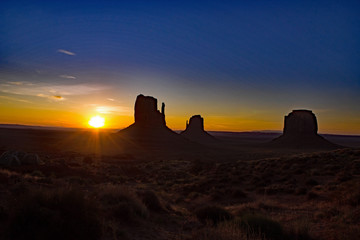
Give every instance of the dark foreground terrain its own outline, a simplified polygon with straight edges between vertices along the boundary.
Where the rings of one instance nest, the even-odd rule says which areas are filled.
[[[0,154],[10,150],[14,150],[37,154],[41,162],[0,167],[0,239],[207,239],[360,239],[360,137],[324,136],[335,144],[351,147],[334,150],[314,149],[286,149],[269,147],[267,143],[279,135],[260,133],[217,134],[219,142],[215,145],[207,146],[190,142],[180,142],[173,144],[157,139],[130,140],[109,132],[7,129],[3,128],[0,132]]]

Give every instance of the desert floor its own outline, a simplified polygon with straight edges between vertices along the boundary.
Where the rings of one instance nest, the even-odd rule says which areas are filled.
[[[9,150],[13,150],[37,154],[41,160],[41,164],[30,164],[18,166],[0,166],[0,239],[7,239],[221,239],[360,239],[360,137],[324,135],[329,141],[348,147],[335,150],[313,149],[289,149],[268,147],[267,143],[280,134],[266,133],[212,133],[219,139],[218,143],[209,146],[190,142],[173,143],[158,139],[126,139],[112,132],[11,129],[1,128],[0,133],[0,154]]]

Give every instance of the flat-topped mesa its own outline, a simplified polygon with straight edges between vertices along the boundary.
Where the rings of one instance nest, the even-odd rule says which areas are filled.
[[[327,140],[318,134],[318,129],[317,120],[315,115],[312,111],[308,110],[294,110],[285,117],[284,122],[284,130],[282,135],[272,141],[270,145],[279,147],[297,149],[336,149],[342,147],[332,143]]]
[[[318,129],[317,120],[315,115],[312,111],[308,110],[294,110],[287,116],[285,116],[284,123],[284,127],[283,134],[287,136],[304,135],[317,135]]]
[[[200,116],[202,115],[195,115],[191,117],[189,123],[187,122],[185,131],[189,131],[202,132],[204,131],[204,119]]]
[[[134,115],[135,119],[135,125],[145,127],[153,127],[166,126],[164,110],[165,110],[165,105],[163,102],[162,107],[162,112],[159,111],[157,107],[157,99],[151,96],[145,96],[141,94],[137,96],[135,104],[135,111]]]

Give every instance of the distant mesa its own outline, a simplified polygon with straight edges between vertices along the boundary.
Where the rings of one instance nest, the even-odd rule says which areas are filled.
[[[315,115],[312,111],[308,110],[294,110],[287,116],[285,116],[284,125],[284,129],[283,134],[286,136],[313,136],[317,135],[318,129],[317,120]]]
[[[272,145],[279,146],[294,148],[310,148],[319,149],[317,148],[326,149],[334,149],[342,147],[328,141],[318,134],[318,126],[316,117],[314,113],[310,110],[294,110],[284,118],[284,127],[283,134],[277,138],[272,141]]]
[[[204,130],[204,119],[200,116],[202,115],[195,115],[190,118],[189,122],[186,123],[186,128],[183,132],[179,133],[184,137],[192,141],[194,141],[200,143],[213,143],[217,142],[217,139],[208,133]]]

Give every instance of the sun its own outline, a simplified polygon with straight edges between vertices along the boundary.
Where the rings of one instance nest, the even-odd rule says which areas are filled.
[[[97,116],[95,116],[91,118],[88,123],[89,125],[95,128],[100,128],[104,126],[105,124],[105,119],[103,117]]]

